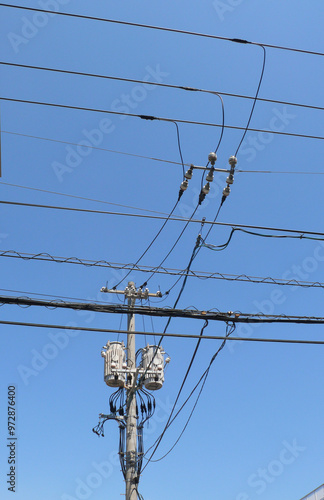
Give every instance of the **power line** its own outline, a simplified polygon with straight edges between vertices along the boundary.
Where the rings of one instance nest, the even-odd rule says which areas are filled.
[[[14,184],[0,181],[0,185],[4,185],[12,187],[20,188],[30,190],[51,194],[68,197],[71,198],[78,199],[111,205],[136,210],[158,214],[163,215],[169,215],[164,212],[155,211],[153,210],[140,208],[122,204],[110,202],[102,200],[95,199],[64,193],[37,188],[33,187]]]
[[[292,233],[298,233],[302,235],[306,234],[311,235],[324,236],[324,233],[313,231],[276,228],[275,227],[257,226],[242,224],[237,224],[203,220],[197,219],[192,219],[176,216],[167,217],[141,214],[135,214],[119,212],[94,210],[69,207],[65,207],[48,205],[25,203],[0,200],[0,204],[5,204],[17,206],[22,206],[38,208],[52,209],[72,211],[90,213],[107,215],[111,215],[133,217],[144,218],[182,222],[188,222],[211,225],[217,225],[235,228],[236,227],[254,229],[272,231]]]
[[[0,257],[4,257],[15,258],[29,261],[52,262],[63,264],[72,264],[81,265],[87,267],[94,267],[107,268],[119,270],[132,270],[136,272],[154,273],[182,277],[188,271],[188,277],[194,277],[200,279],[217,279],[231,281],[245,282],[259,284],[267,284],[289,286],[294,286],[308,288],[324,288],[324,282],[312,282],[303,280],[275,278],[269,277],[259,277],[242,274],[238,275],[216,272],[211,273],[206,271],[201,271],[159,267],[120,263],[115,263],[104,260],[96,260],[82,259],[75,257],[64,257],[54,256],[47,253],[43,253],[33,254],[11,251],[0,251]]]
[[[135,306],[131,307],[120,304],[105,304],[56,301],[47,301],[40,299],[33,299],[26,297],[0,296],[0,305],[11,304],[27,307],[38,306],[53,309],[59,308],[77,310],[85,310],[103,313],[126,314],[139,314],[151,316],[193,319],[198,319],[235,323],[273,323],[296,324],[324,324],[324,317],[310,316],[282,315],[270,315],[259,313],[243,313],[240,311],[232,312],[209,311],[200,311],[196,309],[184,309],[162,308],[143,306]]]
[[[187,35],[233,42],[236,43],[254,45],[262,45],[265,47],[308,54],[323,56],[324,53],[302,49],[294,48],[289,47],[250,41],[236,38],[230,38],[221,36],[189,31],[144,24],[139,23],[135,23],[91,16],[62,12],[57,12],[48,10],[29,7],[6,4],[7,3],[0,3],[0,6],[17,9],[39,12],[43,13],[54,14],[60,16],[90,20],[110,23],[155,30]]]
[[[61,325],[46,324],[10,321],[0,320],[0,324],[16,326],[22,326],[36,328],[40,328],[59,329],[69,331],[84,331],[96,333],[110,333],[127,334],[128,330],[104,329],[96,328]],[[257,338],[243,337],[230,337],[226,340],[236,341],[257,342],[273,343],[296,344],[324,345],[324,341],[312,340],[284,339]],[[164,337],[176,338],[197,339],[200,335],[165,333]],[[224,340],[227,338],[223,336],[213,336],[209,335],[203,337],[203,340]],[[152,336],[157,335],[157,333],[137,331],[133,334],[145,336],[145,335]]]
[[[123,116],[129,116],[151,121],[174,122],[193,125],[206,126],[231,129],[234,130],[245,130],[245,127],[230,125],[224,125],[213,123],[170,118],[158,117],[147,115],[140,115],[132,113],[126,113],[109,110],[76,106],[66,105],[55,103],[44,102],[4,97],[0,97],[0,100],[11,102],[31,104],[66,109],[70,109],[82,111],[95,112]],[[248,128],[247,131],[260,132],[268,134],[273,134],[294,137],[319,140],[324,139],[324,136],[318,136],[270,130],[252,128]]]
[[[126,152],[97,147],[90,145],[86,146],[91,149],[117,154],[139,158],[149,160],[181,166],[180,162],[147,156]],[[283,174],[287,175],[291,174],[296,175],[300,174],[303,175],[324,175],[324,172],[291,171],[280,171],[258,170],[246,170],[236,169],[235,171],[238,173],[246,173],[277,174]],[[15,132],[2,130],[1,133],[36,139],[75,146],[79,146],[79,144],[72,142],[37,136]],[[184,163],[184,165],[189,167],[191,166],[195,169],[199,169],[206,170],[206,167],[199,166],[187,163]],[[229,172],[229,169],[221,169],[215,168],[215,172]]]
[[[260,44],[260,46],[263,50],[263,61],[261,73],[257,89],[249,117],[247,123],[245,130],[234,155],[236,158],[237,156],[240,148],[243,142],[247,132],[249,130],[249,126],[254,112],[255,107],[259,93],[263,79],[266,61],[266,51],[264,46]]]
[[[10,66],[21,68],[40,70],[58,73],[97,78],[133,83],[148,85],[177,90],[181,90],[205,93],[214,94],[216,93],[214,90],[202,89],[189,86],[179,85],[175,85],[163,83],[139,80],[130,78],[118,77],[110,75],[105,75],[78,71],[64,70],[63,69],[38,66],[22,64],[0,61],[0,64]],[[324,110],[324,107],[293,102],[257,97],[225,92],[217,91],[217,93],[223,96],[245,99],[285,105],[317,110]]]

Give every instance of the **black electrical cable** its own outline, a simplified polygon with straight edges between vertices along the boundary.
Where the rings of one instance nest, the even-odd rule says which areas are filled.
[[[285,235],[267,234],[263,234],[255,232],[249,231],[239,228],[232,228],[232,229],[228,239],[224,244],[218,245],[214,245],[206,243],[205,240],[202,240],[201,247],[204,247],[214,251],[221,251],[227,248],[232,239],[233,235],[237,231],[250,235],[267,238],[284,239],[310,240],[315,241],[323,241],[323,238],[318,238],[301,234],[297,236],[298,235]]]
[[[222,128],[221,124],[180,119],[157,117],[149,115],[140,115],[132,113],[121,112],[77,106],[66,105],[55,103],[44,102],[29,100],[9,98],[10,97],[0,97],[0,100],[4,101],[29,104],[53,107],[58,108],[101,113],[123,116],[129,116],[151,121],[156,120],[164,122],[174,122],[193,125],[206,126]],[[252,128],[248,128],[248,131],[256,132],[301,138],[320,140],[324,140],[324,136],[319,136],[279,131]],[[224,125],[224,128],[235,130],[241,130],[245,131],[245,127],[230,125]]]
[[[23,6],[0,3],[0,6],[17,9],[52,14],[59,16],[88,20],[97,21],[129,26],[161,31],[207,38],[233,42],[242,44],[261,45],[260,43],[237,38],[230,38],[217,35],[213,35],[201,33],[163,27],[130,22],[84,15],[71,13],[61,12]],[[314,55],[324,56],[324,53],[302,49],[288,47],[262,43],[262,46],[276,49],[296,52]]]
[[[193,389],[185,401],[170,422],[168,426],[169,428],[174,421],[181,412],[184,407],[190,399],[201,382],[203,380],[200,390],[198,394],[195,402],[187,420],[180,434],[175,442],[169,450],[160,458],[155,460],[151,459],[151,462],[156,462],[160,461],[170,454],[180,440],[186,429],[190,421],[195,410],[203,390],[208,376],[211,365],[214,361],[219,353],[224,347],[227,339],[235,330],[235,324],[230,329],[228,323],[226,326],[226,335],[224,340],[222,344],[213,357],[207,369],[200,378],[198,382]]]
[[[131,268],[128,272],[112,289],[115,289],[127,278],[149,250],[157,239],[165,227],[170,218],[174,212],[180,200],[181,196],[179,193],[178,198],[167,218],[144,251],[142,253],[135,263],[133,268]],[[178,124],[176,122],[172,122],[176,125],[177,138],[178,148],[181,161],[182,165],[183,174],[184,176],[184,167],[183,158],[180,139],[179,130]]]
[[[263,45],[259,45],[263,50],[263,63],[260,78],[255,97],[246,127],[242,137],[236,151],[234,156],[237,157],[237,155],[246,135],[247,131],[249,130],[249,126],[253,115],[254,110],[257,100],[262,82],[264,74],[265,67],[266,61],[266,51],[264,46]]]
[[[65,74],[98,78],[133,83],[155,86],[164,88],[175,89],[214,94],[215,90],[202,89],[189,86],[179,85],[175,85],[157,82],[145,81],[136,79],[97,74],[78,71],[64,70],[62,69],[31,65],[0,61],[0,64],[15,67],[27,69],[32,69],[52,72]],[[324,110],[324,107],[293,102],[263,98],[231,93],[217,91],[217,94],[224,96],[244,99],[261,101],[263,102],[279,104],[304,108],[318,110]]]
[[[8,326],[20,326],[33,328],[50,329],[56,329],[68,331],[82,331],[96,333],[114,333],[125,334],[129,333],[127,330],[105,329],[64,325],[45,324],[24,322],[0,320],[0,324]],[[237,342],[242,342],[273,343],[303,345],[324,345],[324,341],[310,340],[267,338],[245,337],[234,337],[227,339],[223,336],[203,336],[203,340],[229,340]],[[165,332],[164,336],[172,338],[191,339],[195,339],[199,338],[199,335],[167,333]],[[157,334],[154,332],[143,332],[137,331],[133,334],[140,335],[144,335],[144,334],[152,336]],[[304,324],[316,324],[311,319],[307,322],[305,319]],[[297,323],[297,321],[293,321],[292,323]],[[324,323],[323,320],[319,325]],[[226,320],[224,320],[225,324]]]
[[[194,352],[190,361],[183,380],[172,408],[167,422],[159,438],[158,439],[153,451],[150,455],[149,459],[144,467],[141,472],[142,473],[145,469],[154,455],[168,427],[176,406],[182,392],[184,386],[189,374],[201,342],[201,338],[203,335],[205,329],[208,325],[208,320],[206,320],[201,330],[200,335],[195,348]]]

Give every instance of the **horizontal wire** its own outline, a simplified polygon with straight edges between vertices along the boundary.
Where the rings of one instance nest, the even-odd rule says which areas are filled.
[[[123,116],[129,116],[151,121],[155,120],[165,122],[173,122],[185,124],[214,127],[231,129],[234,130],[246,130],[245,127],[230,125],[218,124],[207,122],[202,122],[189,120],[169,118],[150,116],[152,115],[138,115],[138,114],[122,112],[77,106],[66,105],[55,103],[37,101],[4,97],[0,97],[2,101],[21,103],[37,105],[46,106],[64,109],[70,109],[82,111],[95,112]],[[253,128],[246,129],[251,132],[260,132],[268,134],[272,134],[309,139],[319,140],[323,140],[324,136],[318,136],[303,134],[261,129]]]
[[[202,89],[189,86],[177,85],[156,82],[146,81],[136,79],[120,77],[77,71],[66,70],[55,68],[46,67],[22,64],[0,61],[0,64],[10,66],[21,68],[39,70],[72,75],[82,76],[105,79],[147,85],[165,88],[205,93],[216,94],[215,90]],[[299,103],[263,98],[231,93],[217,91],[216,93],[224,96],[265,102],[286,105],[317,110],[324,110],[324,107]]]
[[[272,323],[295,324],[324,324],[324,317],[310,316],[282,315],[274,315],[259,313],[243,313],[240,311],[233,312],[233,311],[224,312],[208,310],[206,311],[200,311],[196,309],[185,309],[163,308],[144,306],[134,306],[130,307],[122,304],[105,304],[72,302],[56,301],[46,301],[42,299],[32,299],[28,297],[0,296],[0,304],[16,305],[25,307],[38,306],[53,309],[59,308],[77,310],[83,310],[109,314],[137,314],[160,317],[175,317],[180,318],[206,320],[236,323]]]
[[[47,294],[34,292],[17,290],[7,289],[1,289],[0,287],[0,291],[8,292],[13,293],[20,293],[24,294],[41,296],[46,297],[52,297],[60,299],[65,299],[81,301],[86,301],[92,303],[93,303],[93,299],[88,299],[71,297],[67,296],[60,296],[51,294]],[[96,302],[104,304],[108,303],[105,301],[99,301],[96,300]],[[113,304],[113,302],[110,303]]]
[[[36,191],[51,194],[73,198],[78,199],[111,205],[125,208],[147,212],[162,215],[169,215],[164,212],[157,211],[121,204],[85,197],[64,193],[52,191],[34,187],[28,186],[19,185],[0,181],[0,185],[4,185],[12,187],[19,188]]]
[[[236,38],[230,38],[221,36],[183,30],[151,25],[144,24],[111,19],[64,12],[60,12],[36,8],[0,3],[0,6],[17,9],[32,11],[67,17],[89,20],[111,23],[122,25],[130,26],[161,31],[187,35],[233,42],[237,43],[255,45],[282,50],[297,52],[307,54],[322,56],[324,55],[324,53],[309,50],[263,43],[259,42],[254,42]]]
[[[324,236],[324,233],[314,231],[287,229],[270,227],[228,223],[218,222],[196,219],[192,219],[176,216],[167,217],[151,215],[125,213],[121,212],[105,211],[78,208],[57,206],[37,204],[18,202],[0,200],[0,204],[5,204],[9,205],[30,207],[61,210],[90,213],[107,215],[111,215],[133,217],[144,218],[182,222],[198,223],[206,225],[216,225],[230,227],[234,228],[237,227],[262,230],[283,232],[292,233],[297,233],[302,235],[306,234],[311,235]]]
[[[63,257],[53,256],[47,253],[30,254],[13,251],[0,251],[0,257],[5,257],[16,258],[24,260],[28,260],[61,263],[82,265],[86,267],[97,267],[114,269],[119,270],[132,270],[135,272],[140,272],[164,274],[174,276],[181,276],[188,272],[188,277],[195,277],[199,279],[217,279],[229,281],[236,281],[253,283],[304,287],[307,288],[324,288],[324,283],[320,282],[311,282],[303,280],[299,281],[295,279],[287,280],[280,278],[249,276],[245,274],[236,275],[216,272],[212,273],[204,271],[185,270],[170,268],[136,265],[130,263],[126,264],[109,262],[105,260],[100,260],[96,261],[74,257],[67,258]]]
[[[144,159],[165,163],[182,166],[181,162],[152,157],[125,152],[103,148],[93,146],[89,144],[87,147],[91,149],[108,152],[110,153],[124,155]],[[324,175],[324,172],[291,171],[280,171],[258,170],[250,170],[234,169],[238,173],[250,173],[273,174],[288,174],[316,175]],[[76,146],[80,145],[77,143],[54,139],[37,136],[15,132],[2,130],[1,133],[36,139],[58,143],[66,144]],[[204,167],[191,164],[187,163],[184,163],[185,166],[192,167],[195,169],[208,170],[208,167]],[[217,169],[216,167],[215,171],[230,172],[230,169]]]
[[[129,334],[127,330],[108,329],[92,328],[88,327],[68,326],[48,324],[20,322],[0,320],[0,324],[16,326],[20,326],[36,328],[63,329],[62,330],[82,331],[100,333],[108,333]],[[242,337],[234,337],[236,336],[229,337],[209,335],[206,335],[200,338],[203,340],[225,340],[235,341],[258,342],[273,343],[296,344],[324,345],[324,341],[316,340],[279,339]],[[168,333],[164,333],[164,337],[192,339],[198,339],[199,335]],[[134,335],[152,336],[161,334],[150,332],[135,331]]]

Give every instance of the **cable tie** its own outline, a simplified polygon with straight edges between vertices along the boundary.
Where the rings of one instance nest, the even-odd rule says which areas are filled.
[[[153,116],[147,115],[139,115],[138,114],[139,118],[146,120],[156,120],[157,118]]]
[[[233,42],[246,44],[250,44],[251,42],[246,40],[237,38],[234,38],[230,40]]]
[[[191,91],[199,91],[199,89],[190,87],[183,86],[179,87],[184,90]]]

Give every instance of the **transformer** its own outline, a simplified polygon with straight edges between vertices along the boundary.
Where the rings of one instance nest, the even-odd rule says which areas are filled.
[[[108,340],[107,345],[103,347],[104,351],[101,352],[101,355],[104,359],[104,380],[108,386],[116,388],[117,387],[124,387],[126,379],[126,368],[127,368],[124,342],[116,342],[118,341],[110,342]]]
[[[164,380],[164,356],[165,352],[161,346],[147,345],[142,351],[142,360],[141,365],[144,370],[144,384],[146,389],[154,391],[162,388]]]

